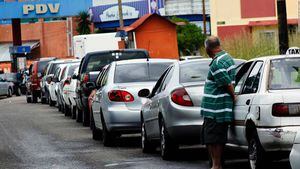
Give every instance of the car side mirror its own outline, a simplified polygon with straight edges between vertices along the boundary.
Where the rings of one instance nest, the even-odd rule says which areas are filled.
[[[72,79],[78,79],[78,75],[74,74],[72,75]]]
[[[138,92],[138,96],[141,97],[145,98],[149,97],[150,93],[150,90],[148,89],[143,89]]]
[[[95,82],[88,82],[87,81],[86,86],[89,90],[93,90],[96,89],[96,85]]]

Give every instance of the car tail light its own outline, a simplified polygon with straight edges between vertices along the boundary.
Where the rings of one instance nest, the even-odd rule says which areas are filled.
[[[63,86],[68,85],[71,83],[67,80],[65,80],[63,84]]]
[[[171,93],[171,100],[175,103],[182,106],[193,106],[193,103],[190,97],[184,88],[180,88],[175,90]]]
[[[83,78],[83,83],[85,83],[89,82],[89,75],[87,74],[85,74]]]
[[[134,101],[134,97],[129,92],[121,90],[113,90],[109,92],[108,95],[110,100],[116,102],[132,102]]]
[[[277,117],[281,117],[296,116],[300,116],[300,104],[289,104],[277,103],[279,104],[274,104],[272,108],[272,115]]]

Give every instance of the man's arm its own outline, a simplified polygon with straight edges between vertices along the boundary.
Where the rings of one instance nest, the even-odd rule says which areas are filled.
[[[234,88],[233,84],[230,84],[226,86],[226,88],[231,97],[232,97],[233,101],[235,101],[236,97],[234,93]]]

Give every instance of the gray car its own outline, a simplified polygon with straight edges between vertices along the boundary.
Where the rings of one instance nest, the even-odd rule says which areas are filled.
[[[133,60],[120,61],[114,62],[103,69],[96,80],[96,85],[98,89],[92,101],[92,107],[93,127],[92,125],[94,139],[102,137],[105,146],[111,146],[116,136],[120,136],[121,134],[140,133],[140,111],[142,104],[142,99],[137,95],[142,91],[151,89],[162,74],[175,60],[163,59],[135,59]]]
[[[4,96],[11,97],[14,92],[13,90],[14,88],[14,83],[10,82],[6,80],[4,74],[0,75],[0,96]]]
[[[201,59],[195,60],[177,62],[168,68],[160,78],[153,89],[150,95],[147,96],[147,91],[140,96],[146,96],[146,102],[141,109],[142,141],[142,148],[145,153],[155,150],[156,145],[160,143],[162,158],[166,160],[171,158],[176,149],[182,144],[200,144],[200,134],[203,122],[203,119],[200,115],[200,109],[201,99],[203,94],[204,86],[209,69],[209,65],[212,59]],[[236,60],[236,64],[240,64],[243,60]]]

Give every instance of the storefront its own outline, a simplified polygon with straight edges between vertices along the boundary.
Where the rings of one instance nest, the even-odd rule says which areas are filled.
[[[92,1],[90,0],[44,0],[32,1],[34,0],[20,2],[13,0],[0,0],[0,65],[0,69],[10,71],[10,67],[11,57],[9,51],[9,47],[11,47],[13,39],[12,32],[11,19],[16,18],[20,18],[21,20],[22,46],[31,46],[31,52],[27,54],[28,58],[36,59],[42,57],[54,57],[63,58],[72,56],[72,38],[76,33],[76,18],[73,18],[81,11],[87,11],[91,7]]]
[[[152,13],[156,13],[160,15],[168,17],[175,16],[186,19],[202,27],[203,26],[202,7],[202,0],[123,0],[122,3],[124,23],[126,27],[131,24],[139,18],[146,14]],[[96,28],[105,29],[111,28],[114,29],[119,27],[119,20],[118,6],[117,1],[105,0],[93,0],[93,6],[90,10],[91,16]],[[206,0],[206,11],[208,23],[207,26],[207,30],[210,31],[209,21],[210,17],[209,0]]]

